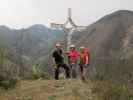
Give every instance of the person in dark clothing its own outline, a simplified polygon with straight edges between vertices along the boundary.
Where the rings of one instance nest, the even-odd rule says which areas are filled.
[[[53,52],[52,54],[54,65],[55,63],[55,76],[54,76],[57,81],[59,78],[59,71],[60,67],[64,68],[65,70],[66,78],[70,78],[70,71],[68,66],[66,66],[68,65],[64,63],[64,58],[62,54],[63,54],[61,47],[62,46],[58,43],[56,44],[56,48]]]

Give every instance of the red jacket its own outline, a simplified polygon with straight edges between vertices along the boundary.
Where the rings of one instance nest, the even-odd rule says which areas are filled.
[[[70,51],[68,56],[69,56],[70,65],[71,64],[76,64],[79,58],[79,54],[78,51],[74,50],[72,50],[73,51]]]
[[[83,64],[90,64],[90,54],[89,50],[85,49],[82,51],[81,50],[80,57],[80,63]]]

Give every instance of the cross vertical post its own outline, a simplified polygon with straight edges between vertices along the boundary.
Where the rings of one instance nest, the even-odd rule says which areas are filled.
[[[64,31],[66,33],[67,37],[67,44],[66,42],[67,47],[67,51],[69,51],[69,47],[72,43],[72,37],[73,33],[75,33],[77,31],[81,31],[85,29],[87,27],[79,26],[78,26],[73,22],[72,17],[72,13],[71,8],[68,8],[68,14],[67,21],[63,24],[51,23],[51,27],[54,29],[60,29]],[[67,26],[70,22],[71,27],[68,28]]]

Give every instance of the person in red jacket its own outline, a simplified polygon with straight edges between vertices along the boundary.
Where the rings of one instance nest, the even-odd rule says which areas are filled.
[[[77,52],[75,45],[70,45],[70,50],[68,54],[68,55],[69,60],[68,58],[69,62],[68,60],[71,70],[71,74],[72,78],[77,78],[78,68],[79,52],[78,54],[78,50]]]
[[[87,69],[90,63],[90,54],[88,49],[84,47],[80,47],[80,68],[81,76],[82,80],[85,80],[85,77]]]

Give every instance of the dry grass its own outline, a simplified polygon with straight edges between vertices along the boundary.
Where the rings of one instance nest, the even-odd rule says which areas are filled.
[[[128,88],[127,88],[124,86],[112,84],[113,83],[107,82],[95,81],[93,82],[89,81],[85,82],[85,83],[80,80],[61,80],[57,81],[53,80],[34,80],[29,81],[19,81],[15,89],[9,90],[0,90],[0,100],[133,100],[133,95],[129,94]],[[131,96],[132,96],[132,98],[130,98]]]
[[[95,100],[93,99],[92,98],[91,89],[91,85],[86,84],[79,80],[63,80],[59,81],[51,80],[38,80],[36,81],[23,81],[19,82],[16,88],[12,90],[5,91],[3,90],[0,91],[0,100]]]

